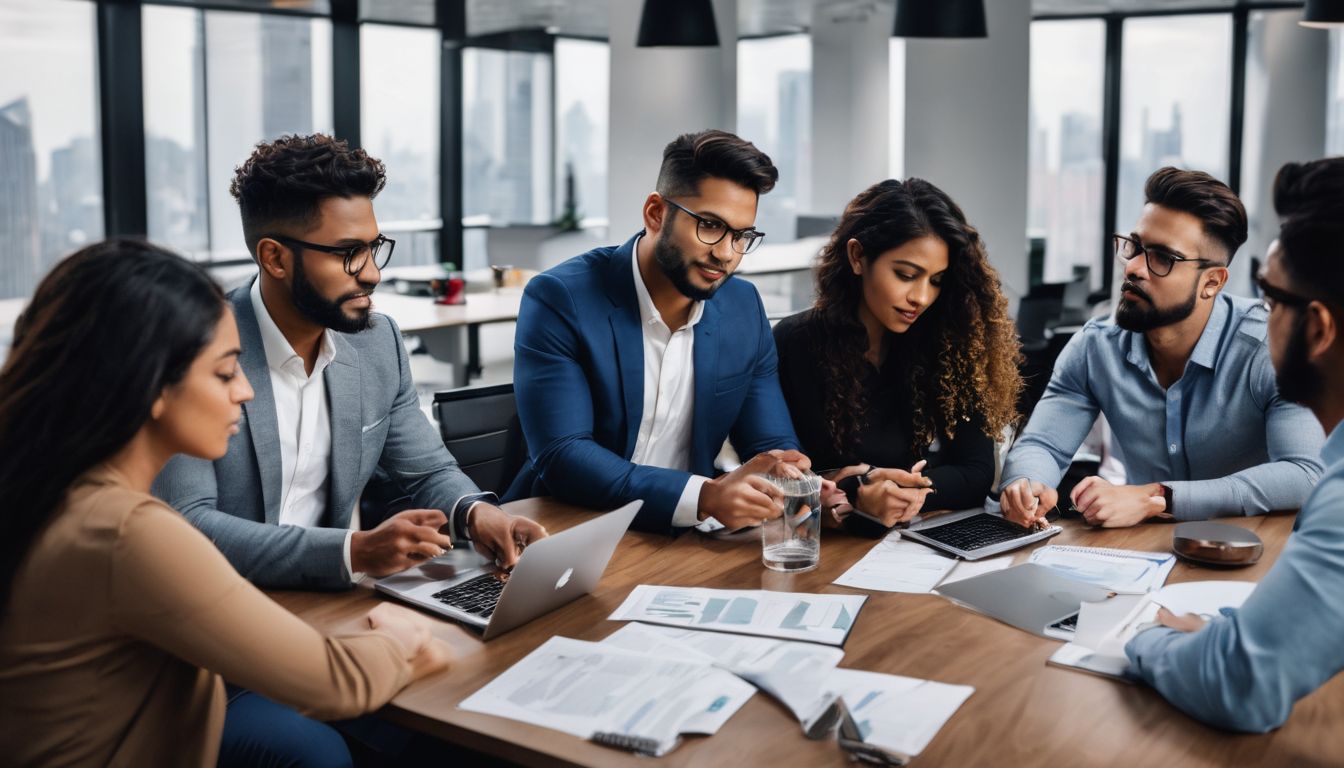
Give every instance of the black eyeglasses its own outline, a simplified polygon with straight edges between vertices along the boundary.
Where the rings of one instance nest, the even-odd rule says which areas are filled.
[[[697,223],[696,234],[701,243],[712,246],[717,244],[731,233],[732,237],[730,241],[731,248],[739,254],[746,254],[752,252],[764,237],[765,233],[757,231],[753,228],[733,229],[720,220],[702,216],[664,196],[666,202],[694,218]]]
[[[1160,246],[1145,246],[1136,239],[1126,235],[1114,234],[1113,239],[1116,258],[1122,262],[1127,263],[1140,253],[1144,254],[1148,271],[1154,276],[1163,277],[1169,274],[1177,263],[1184,262],[1198,263],[1204,266],[1225,266],[1224,263],[1206,259],[1188,257]]]
[[[391,257],[396,241],[380,234],[372,241],[351,246],[334,246],[313,243],[283,235],[271,234],[264,237],[286,244],[293,248],[307,249],[342,256],[345,270],[351,276],[359,275],[371,257],[376,267],[380,271],[385,268]]]
[[[1303,308],[1310,304],[1313,299],[1291,292],[1268,283],[1263,276],[1256,275],[1255,281],[1261,293],[1261,303],[1267,311],[1272,311],[1277,304],[1298,308]]]

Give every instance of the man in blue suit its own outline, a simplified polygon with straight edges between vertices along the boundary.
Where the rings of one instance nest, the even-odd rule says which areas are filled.
[[[754,228],[758,197],[772,189],[779,175],[769,158],[752,144],[726,132],[711,130],[678,137],[666,147],[656,189],[642,202],[645,229],[621,246],[595,249],[536,276],[524,292],[515,339],[515,389],[530,456],[505,498],[547,494],[591,508],[611,508],[637,498],[645,501],[633,527],[670,534],[713,517],[731,529],[779,516],[778,493],[758,475],[780,461],[806,468],[778,382],[776,353],[761,299],[752,285],[731,276],[764,235]],[[755,456],[736,470],[715,478],[714,460],[727,437],[741,456]]]

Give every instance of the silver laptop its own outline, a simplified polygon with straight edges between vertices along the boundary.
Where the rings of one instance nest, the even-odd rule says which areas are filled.
[[[595,588],[617,545],[643,503],[636,501],[527,546],[506,582],[498,581],[485,559],[465,546],[444,556],[401,573],[377,581],[376,590],[483,631],[483,640],[491,639],[591,592]]]
[[[1076,620],[1082,603],[1106,600],[1116,594],[1105,588],[1070,579],[1049,568],[1031,563],[1026,563],[1002,570],[937,587],[934,591],[958,604],[1039,636],[1072,641],[1076,628]]]
[[[975,508],[968,510],[937,515],[920,521],[901,531],[901,538],[916,541],[966,560],[976,560],[1000,554],[1039,542],[1061,532],[1062,528],[1052,525],[1040,530],[1026,528],[1006,520],[1002,516]]]

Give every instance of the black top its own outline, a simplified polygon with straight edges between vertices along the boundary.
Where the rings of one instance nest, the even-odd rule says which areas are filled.
[[[773,331],[778,353],[781,386],[801,448],[818,471],[865,463],[880,467],[908,470],[921,459],[929,460],[923,474],[932,480],[936,491],[926,502],[927,509],[963,509],[982,505],[991,488],[994,471],[994,443],[983,431],[983,419],[979,413],[957,427],[955,438],[939,437],[937,451],[912,449],[913,417],[901,335],[888,334],[888,351],[880,370],[865,362],[862,385],[867,405],[857,444],[837,450],[823,412],[829,389],[816,350],[827,342],[810,309],[780,321]],[[851,516],[860,528],[881,529],[876,524]],[[877,533],[881,530],[863,530],[867,533]]]

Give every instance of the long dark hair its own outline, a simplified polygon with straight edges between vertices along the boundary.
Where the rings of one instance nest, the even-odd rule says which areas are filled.
[[[838,451],[855,444],[862,427],[861,416],[865,411],[862,384],[868,338],[857,313],[862,297],[862,277],[853,273],[847,258],[847,242],[857,239],[868,264],[886,252],[921,237],[936,236],[948,246],[949,262],[939,297],[901,339],[899,353],[907,356],[908,385],[913,407],[913,450],[919,454],[940,433],[953,438],[958,425],[979,413],[986,433],[993,438],[1017,418],[1016,402],[1022,383],[1018,367],[1020,348],[998,280],[977,231],[947,194],[926,180],[912,178],[905,181],[885,180],[863,191],[848,204],[833,235],[821,253],[817,276],[818,297],[813,313],[821,365],[829,393],[823,412]]]
[[[58,263],[39,285],[16,325],[12,347],[0,373],[0,570],[0,616],[8,603],[17,571],[32,544],[60,506],[69,487],[77,478],[124,447],[147,421],[153,404],[167,386],[180,382],[201,350],[210,342],[225,306],[225,296],[204,270],[169,251],[143,242],[113,240],[86,247]]]

